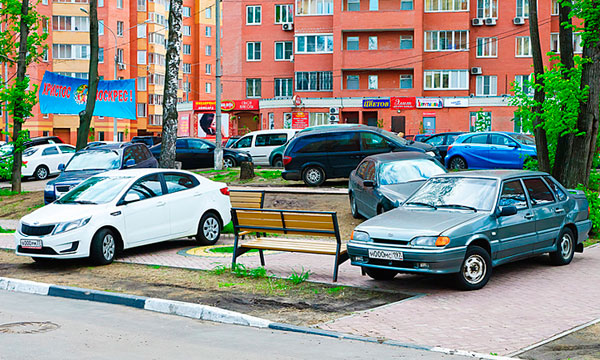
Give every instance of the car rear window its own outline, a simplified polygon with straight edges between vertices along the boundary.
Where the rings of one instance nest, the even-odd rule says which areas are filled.
[[[464,143],[481,144],[486,144],[487,142],[488,135],[486,134],[481,134],[477,135],[474,135],[468,138],[464,141]]]

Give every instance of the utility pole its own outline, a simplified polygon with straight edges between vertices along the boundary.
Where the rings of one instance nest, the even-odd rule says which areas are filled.
[[[221,128],[222,130],[221,113],[221,46],[220,11],[220,0],[215,0],[216,36],[216,72],[215,76],[216,80],[216,84],[215,88],[216,94],[216,111],[215,115],[216,127],[216,146],[214,156],[214,170],[221,170],[223,167],[223,158],[222,137]]]

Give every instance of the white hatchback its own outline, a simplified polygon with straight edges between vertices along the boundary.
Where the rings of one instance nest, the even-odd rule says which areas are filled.
[[[46,145],[41,145],[28,148],[23,151],[23,162],[22,175],[27,177],[32,176],[39,180],[44,180],[50,175],[61,173],[58,168],[60,164],[66,164],[75,153],[76,148],[74,146],[66,144],[48,144]]]
[[[53,258],[78,258],[89,257],[93,263],[101,265],[111,263],[118,251],[125,249],[183,237],[195,237],[200,245],[212,245],[218,241],[224,224],[231,221],[229,191],[226,184],[215,182],[190,172],[165,169],[130,169],[101,173],[86,180],[56,201],[23,217],[15,234],[16,255],[30,256],[37,261]]]

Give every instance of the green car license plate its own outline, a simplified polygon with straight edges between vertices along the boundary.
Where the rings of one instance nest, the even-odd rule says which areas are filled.
[[[369,254],[369,258],[378,259],[388,260],[403,261],[403,252],[397,251],[393,251],[379,250],[369,249],[368,254]]]

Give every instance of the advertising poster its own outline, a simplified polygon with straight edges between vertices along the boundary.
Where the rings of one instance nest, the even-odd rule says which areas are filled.
[[[190,114],[182,114],[184,115],[180,115],[178,122],[177,135],[180,136],[190,136]]]
[[[293,112],[292,115],[292,129],[303,129],[309,126],[309,114],[310,113],[301,111],[302,112]]]
[[[283,128],[286,129],[292,129],[292,113],[284,113]]]
[[[216,121],[215,112],[207,112],[203,113],[198,113],[198,132],[197,136],[202,138],[216,135]],[[222,137],[229,137],[229,113],[221,113],[221,131]]]
[[[411,109],[415,109],[416,107],[416,98],[414,97],[391,97],[391,109],[396,110]]]

